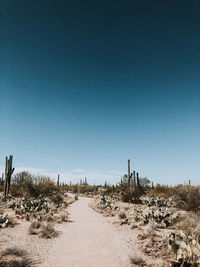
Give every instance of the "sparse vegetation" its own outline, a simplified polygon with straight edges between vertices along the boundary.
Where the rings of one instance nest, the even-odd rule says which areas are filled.
[[[32,222],[29,228],[29,234],[38,235],[39,235],[39,237],[47,239],[53,238],[58,236],[58,232],[56,232],[52,224],[48,222],[44,222],[42,223],[38,221],[33,221],[35,222]]]
[[[141,252],[150,257],[155,258],[159,257],[163,259],[170,258],[171,266],[199,266],[194,264],[200,264],[200,225],[199,221],[200,203],[200,186],[185,185],[169,186],[159,184],[150,186],[150,182],[148,178],[140,178],[138,173],[135,173],[124,175],[119,183],[115,185],[109,185],[106,181],[104,186],[90,185],[87,183],[87,179],[76,184],[65,185],[60,183],[59,177],[56,185],[49,177],[34,176],[26,172],[22,172],[13,176],[10,187],[10,191],[13,195],[8,195],[1,206],[0,221],[0,229],[9,225],[13,227],[14,223],[11,217],[4,214],[4,208],[12,208],[18,218],[30,221],[30,225],[28,231],[29,235],[37,235],[41,238],[50,239],[58,236],[58,232],[53,228],[57,223],[68,222],[68,213],[65,208],[70,204],[79,199],[79,196],[95,197],[91,205],[96,211],[108,217],[113,217],[113,223],[120,225],[124,225],[124,229],[130,230],[136,239]],[[131,264],[141,266],[148,266],[142,255],[131,257]],[[25,255],[15,254],[13,250],[12,255],[13,259],[21,257],[21,261],[26,259]],[[4,253],[0,256],[4,261],[8,254]],[[0,265],[1,266],[16,266],[14,265]],[[71,196],[71,192],[76,194]]]
[[[58,236],[58,232],[56,232],[52,224],[48,223],[45,223],[41,225],[41,229],[39,233],[39,237],[47,239],[50,239]]]
[[[35,176],[27,172],[22,172],[14,175],[12,180],[11,193],[14,196],[23,196],[25,195],[33,197],[37,197],[41,195],[50,195],[54,192],[60,191],[59,190],[59,189],[55,184],[49,177],[41,176]]]
[[[39,234],[39,233],[41,229],[41,222],[37,221],[34,221],[30,224],[29,229],[29,234],[33,235],[36,234],[36,235]]]
[[[27,252],[18,248],[14,247],[10,248],[8,248],[1,253],[0,258],[0,266],[3,267],[28,267],[32,266],[32,262],[33,263],[27,255]]]
[[[120,219],[126,219],[126,213],[124,212],[120,212],[118,215]]]
[[[130,257],[130,263],[134,266],[135,265],[143,267],[146,266],[146,263],[141,255],[136,254],[136,255]]]

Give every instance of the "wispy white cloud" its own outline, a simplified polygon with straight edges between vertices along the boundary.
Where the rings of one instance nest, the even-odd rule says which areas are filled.
[[[123,174],[123,172],[113,170],[109,170],[108,172],[100,170],[100,169],[93,170],[79,169],[73,169],[75,170],[59,172],[61,182],[64,182],[69,183],[71,180],[73,184],[74,183],[75,183],[86,177],[89,183],[94,184],[92,183],[98,184],[102,184],[106,181],[110,183],[111,184],[118,182]],[[58,173],[50,171],[51,170],[36,168],[19,166],[15,168],[15,172],[13,173],[16,173],[24,171],[30,172],[31,174],[38,175],[43,175],[48,176],[55,180],[57,179],[57,177]],[[0,169],[2,173],[3,171],[3,166],[0,166]]]

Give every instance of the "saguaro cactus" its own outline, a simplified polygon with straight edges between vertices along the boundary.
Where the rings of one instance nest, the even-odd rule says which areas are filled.
[[[5,175],[4,190],[4,195],[5,197],[9,194],[10,188],[11,177],[14,171],[14,168],[12,168],[12,163],[13,157],[11,154],[8,160],[8,157],[6,157],[5,170]]]
[[[60,175],[58,174],[57,182],[57,186],[61,185],[60,184]]]
[[[133,180],[134,188],[136,191],[136,182],[135,171],[133,171]]]
[[[128,176],[127,174],[128,182],[128,186],[130,186],[130,160],[128,160]]]
[[[2,178],[0,180],[0,185],[3,185],[4,183],[4,173],[2,173]]]
[[[136,173],[137,185],[140,185],[139,177],[139,173],[138,172]]]

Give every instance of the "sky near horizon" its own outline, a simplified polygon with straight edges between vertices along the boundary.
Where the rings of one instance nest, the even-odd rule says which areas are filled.
[[[114,183],[120,180],[121,175],[127,172],[127,159],[131,159],[131,168],[139,172],[142,177],[147,177],[155,183],[168,184],[176,184],[186,182],[189,178],[194,183],[199,183],[200,161],[200,0],[167,1],[131,0],[116,1],[106,0],[99,1],[35,0],[0,0],[0,24],[1,28],[0,51],[0,172],[3,172],[5,156],[10,154],[14,156],[14,165],[16,171],[27,170],[34,173],[47,174],[54,178],[60,173],[62,182],[75,181],[87,176],[90,183],[102,183],[106,180]]]

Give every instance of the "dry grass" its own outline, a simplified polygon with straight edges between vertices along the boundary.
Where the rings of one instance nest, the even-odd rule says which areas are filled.
[[[64,210],[64,211],[59,212],[59,215],[54,217],[56,218],[55,219],[56,223],[58,223],[67,222],[68,220],[68,212]]]
[[[131,230],[133,230],[139,227],[138,226],[138,225],[134,223],[132,223],[130,227]]]
[[[54,204],[59,204],[63,202],[63,196],[61,194],[58,194],[51,196],[50,199]]]
[[[36,234],[36,235],[40,233],[40,229],[42,224],[40,224],[42,223],[38,221],[34,221],[30,224],[29,229],[29,234],[33,235]]]
[[[34,234],[39,235],[39,237],[47,239],[50,239],[58,236],[58,232],[56,232],[52,224],[48,222],[46,222],[40,223],[39,221],[35,221],[33,222],[32,222],[29,228],[29,234]]]
[[[127,217],[125,212],[123,211],[119,213],[118,216],[120,219],[126,219],[126,217]]]
[[[74,198],[69,198],[69,200],[68,198],[66,202],[67,204],[68,205],[72,204],[76,201],[75,200]]]
[[[192,235],[194,237],[199,237],[200,235],[200,216],[192,213],[187,216],[187,217],[183,219],[177,224],[177,228],[178,230],[182,230],[184,232],[188,235]]]
[[[27,257],[27,255],[26,251],[19,249],[15,247],[11,247],[13,248],[8,248],[1,253],[0,260],[0,267],[29,267],[32,265],[32,261]]]
[[[50,222],[54,222],[55,219],[54,216],[50,215],[46,215],[44,218],[44,221]]]
[[[58,232],[56,232],[52,224],[48,223],[44,223],[41,227],[40,234],[39,232],[39,237],[47,239],[50,239],[58,236]]]
[[[60,217],[61,221],[66,222],[68,221],[68,212],[66,211],[61,211],[60,213]]]
[[[137,254],[135,254],[135,255],[130,257],[130,262],[134,267],[134,265],[141,266],[142,267],[143,265],[143,267],[146,266],[146,262],[144,260],[141,255]]]

